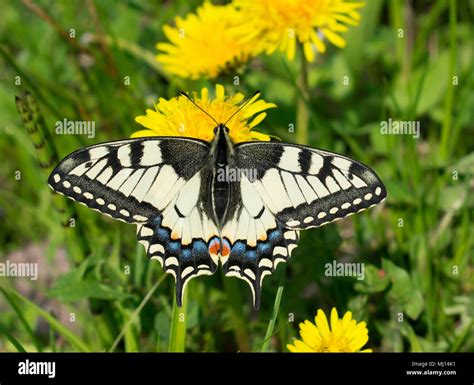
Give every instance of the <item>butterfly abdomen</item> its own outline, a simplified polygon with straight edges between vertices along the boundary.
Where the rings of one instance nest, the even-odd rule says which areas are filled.
[[[216,174],[215,172],[214,177],[212,189],[213,207],[217,222],[222,223],[224,218],[229,199],[229,182],[226,180],[223,168],[218,168]]]

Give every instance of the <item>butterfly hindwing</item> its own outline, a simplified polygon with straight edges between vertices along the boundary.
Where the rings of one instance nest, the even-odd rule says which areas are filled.
[[[213,247],[213,241],[218,238],[218,230],[209,213],[208,201],[206,198],[209,193],[209,171],[206,167],[190,179],[181,189],[164,210],[149,223],[137,226],[137,237],[144,246],[149,257],[158,260],[165,271],[174,276],[176,283],[176,296],[178,305],[181,306],[184,289],[189,280],[200,275],[211,275],[216,271],[218,263],[218,256],[216,251]]]
[[[231,182],[230,187],[231,196],[226,222],[221,232],[222,242],[227,246],[223,248],[226,253],[221,253],[221,260],[225,275],[240,278],[248,283],[252,291],[255,309],[259,307],[262,283],[265,276],[271,274],[279,263],[287,260],[296,246],[300,233],[296,230],[287,229],[280,223],[276,219],[254,188],[247,177],[242,176],[239,182]]]
[[[255,170],[256,179],[250,182],[278,221],[288,228],[295,229],[305,229],[320,226],[333,221],[363,210],[381,202],[386,196],[386,191],[384,185],[373,171],[366,166],[352,159],[336,154],[308,147],[290,144],[276,143],[249,142],[240,144],[235,147],[235,157],[238,169]]]

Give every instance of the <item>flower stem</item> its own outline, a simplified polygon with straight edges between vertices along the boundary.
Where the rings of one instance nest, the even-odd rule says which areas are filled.
[[[186,327],[187,323],[186,317],[187,303],[187,290],[184,291],[183,296],[182,307],[178,307],[176,299],[176,296],[174,297],[170,333],[169,347],[168,352],[185,352]]]
[[[251,345],[249,339],[249,333],[247,323],[247,318],[242,314],[243,305],[239,286],[236,278],[223,278],[223,279],[225,291],[226,291],[231,326],[233,330],[237,344],[239,352],[247,352],[251,351]]]
[[[263,352],[267,352],[269,347],[271,338],[274,332],[274,330],[279,311],[280,305],[285,283],[286,275],[286,263],[281,271],[280,280],[275,299],[274,304],[272,315],[268,325],[267,330],[261,351]]]
[[[297,85],[298,87],[298,95],[296,115],[296,139],[299,144],[308,144],[308,125],[310,112],[308,106],[309,95],[308,74],[308,67],[307,62],[304,56],[302,45],[298,43],[300,54],[300,71],[298,75]]]

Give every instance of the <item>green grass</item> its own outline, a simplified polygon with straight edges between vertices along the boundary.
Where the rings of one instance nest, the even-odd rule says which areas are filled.
[[[147,260],[142,246],[137,245],[134,226],[118,223],[50,192],[45,179],[52,166],[70,152],[87,145],[129,137],[140,126],[133,121],[160,97],[176,97],[178,90],[197,91],[203,86],[213,88],[214,82],[183,80],[167,75],[154,60],[156,42],[165,40],[161,26],[197,7],[201,2],[131,2],[91,1],[85,6],[68,2],[35,2],[54,22],[55,27],[20,2],[6,0],[0,26],[0,150],[3,162],[0,171],[0,263],[14,258],[40,262],[39,280],[0,277],[0,351],[286,351],[286,346],[297,334],[299,321],[313,320],[317,309],[351,310],[356,319],[368,322],[370,347],[377,351],[474,351],[474,286],[472,256],[474,252],[473,200],[474,160],[474,89],[472,29],[474,8],[470,2],[442,1],[405,2],[400,0],[365,2],[361,25],[346,32],[347,47],[342,50],[332,47],[307,67],[307,81],[298,59],[289,63],[283,55],[261,56],[248,64],[241,76],[241,86],[233,86],[233,73],[218,78],[228,92],[240,91],[250,96],[258,88],[266,101],[277,103],[259,129],[291,143],[298,141],[356,158],[374,169],[388,187],[388,200],[381,206],[319,229],[304,232],[290,262],[265,280],[260,311],[252,310],[250,292],[244,282],[217,274],[193,280],[187,289],[185,310],[175,308],[173,278],[164,275],[157,262]],[[365,279],[325,277],[325,264],[333,260],[365,263]],[[54,134],[54,122],[61,119],[95,121],[96,137]],[[380,135],[380,122],[388,119],[420,121],[421,134],[418,140],[408,135]],[[289,124],[307,124],[307,130],[290,132]],[[64,38],[73,27],[76,39]]]

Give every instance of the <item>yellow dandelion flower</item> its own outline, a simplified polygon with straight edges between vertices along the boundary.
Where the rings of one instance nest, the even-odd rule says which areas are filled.
[[[136,117],[135,121],[147,129],[135,132],[131,137],[160,136],[183,136],[201,139],[210,142],[214,136],[215,123],[184,96],[178,96],[168,100],[161,98],[155,106],[155,110],[146,109],[146,115]],[[263,100],[258,100],[258,93],[231,119],[227,125],[229,129],[229,134],[234,143],[249,141],[270,141],[270,136],[253,130],[266,116],[265,110],[277,106],[272,103],[268,103]],[[226,122],[228,118],[238,110],[240,102],[244,101],[244,95],[240,92],[226,97],[223,85],[217,84],[215,88],[215,99],[210,98],[208,88],[201,88],[200,97],[195,93],[193,99],[195,103],[206,111],[218,122]]]
[[[343,48],[347,42],[339,35],[348,30],[347,25],[358,25],[360,21],[360,15],[357,10],[365,4],[360,2],[350,2],[343,0],[234,0],[235,4],[241,12],[241,18],[242,26],[240,30],[243,36],[242,41],[246,43],[251,43],[254,47],[254,53],[265,52],[271,55],[276,49],[286,52],[288,59],[292,60],[295,56],[296,44],[297,39],[303,46],[304,54],[308,61],[314,61],[315,51],[324,53],[326,49],[326,40],[338,47]]]
[[[185,18],[177,17],[175,21],[175,27],[164,25],[163,30],[170,43],[157,43],[157,49],[162,52],[156,57],[167,72],[186,78],[196,79],[201,77],[210,78],[215,78],[221,73],[236,68],[249,58],[250,49],[247,44],[243,44],[235,33],[237,25],[237,11],[233,5],[219,6],[206,2],[193,13],[188,14]]]
[[[318,309],[314,324],[306,319],[304,323],[300,323],[300,335],[302,340],[295,339],[293,343],[286,346],[292,352],[372,352],[371,349],[360,350],[368,341],[368,331],[365,322],[358,322],[352,319],[352,313],[348,311],[341,320],[338,317],[337,309],[333,308],[331,312],[330,321],[330,326],[325,314],[321,309]]]

